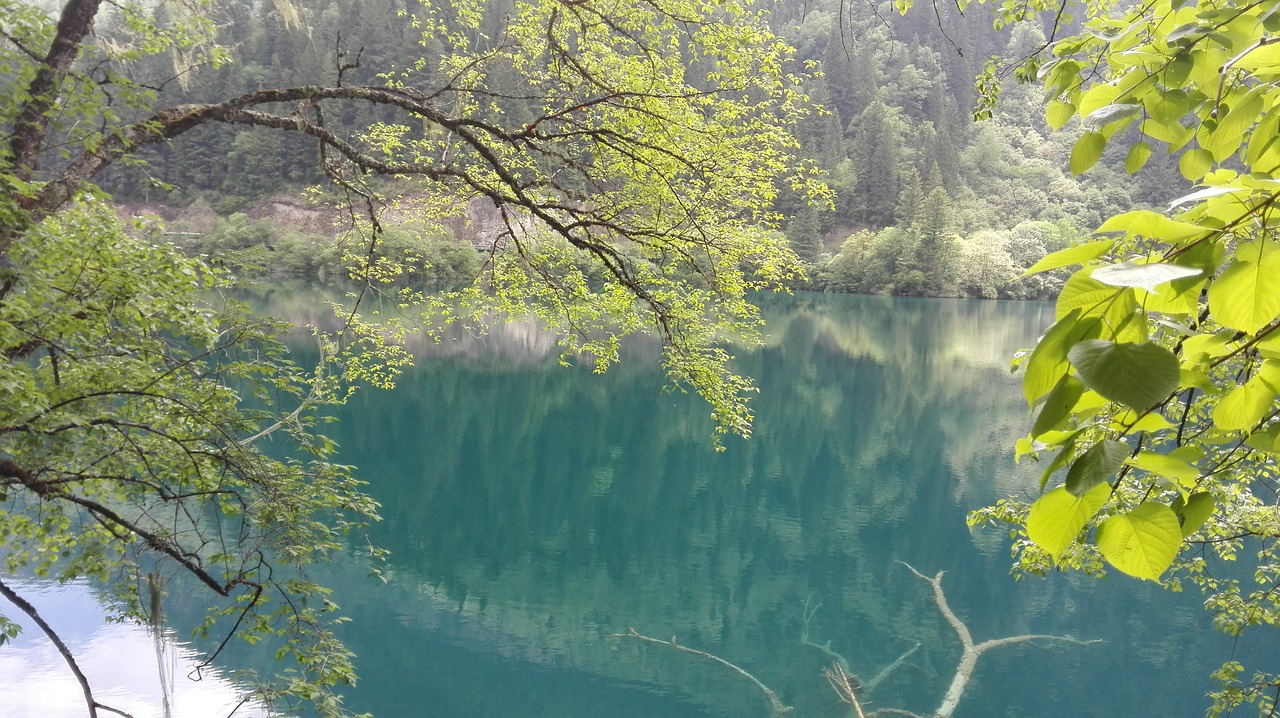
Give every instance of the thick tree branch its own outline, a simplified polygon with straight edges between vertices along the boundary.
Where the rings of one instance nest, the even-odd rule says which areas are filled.
[[[22,180],[30,180],[38,166],[39,155],[47,135],[52,110],[58,98],[61,84],[67,75],[85,37],[92,31],[102,0],[69,0],[64,6],[49,50],[35,76],[26,89],[28,98],[15,119],[9,148],[9,152],[15,175]],[[7,248],[0,245],[0,252]]]
[[[161,143],[202,125],[213,122],[250,125],[308,134],[336,151],[361,170],[384,175],[412,175],[444,182],[460,182],[499,205],[517,205],[571,244],[594,255],[611,275],[648,305],[666,340],[676,339],[676,329],[670,324],[668,307],[648,290],[627,264],[617,248],[593,235],[592,228],[600,228],[631,236],[623,225],[614,223],[566,221],[559,212],[566,208],[554,200],[533,197],[527,184],[519,179],[507,166],[486,137],[510,147],[523,147],[538,154],[553,154],[552,149],[537,144],[537,122],[516,134],[474,119],[452,117],[421,95],[410,91],[372,86],[304,86],[256,91],[218,103],[181,105],[162,110],[144,120],[125,126],[73,160],[56,179],[47,184],[32,206],[33,217],[38,220],[60,209],[81,186],[118,159],[148,145]],[[303,103],[315,106],[326,100],[362,101],[384,106],[395,107],[447,129],[467,144],[499,181],[500,187],[481,181],[471,173],[449,165],[430,162],[397,162],[382,160],[364,152],[318,122],[312,122],[299,113],[284,116],[251,108],[282,103]],[[603,130],[587,130],[583,132],[597,141],[616,150],[628,141]],[[13,238],[7,233],[0,235],[0,252],[6,249]]]
[[[9,460],[2,460],[0,464],[0,478],[5,476],[15,479],[25,488],[46,500],[62,500],[78,505],[109,529],[115,526],[141,539],[151,548],[174,559],[199,580],[221,596],[228,596],[236,585],[248,582],[237,579],[229,583],[220,582],[197,562],[198,558],[182,550],[178,545],[126,519],[113,510],[99,503],[76,495],[43,480],[34,473]]]

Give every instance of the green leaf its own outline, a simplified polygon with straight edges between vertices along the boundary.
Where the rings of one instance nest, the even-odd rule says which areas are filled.
[[[1060,130],[1075,114],[1075,107],[1069,103],[1058,100],[1049,103],[1045,112],[1046,121],[1052,130]]]
[[[1158,413],[1154,412],[1147,412],[1140,417],[1130,425],[1130,431],[1143,431],[1150,432],[1161,431],[1169,429],[1173,426],[1165,417]],[[1132,411],[1126,413],[1130,416],[1137,413]]]
[[[1140,170],[1146,164],[1150,157],[1152,152],[1150,144],[1144,141],[1134,144],[1127,153],[1125,163],[1125,171],[1129,174],[1133,174]]]
[[[1084,384],[1076,378],[1067,373],[1044,399],[1033,426],[1032,437],[1038,437],[1049,431],[1059,428],[1070,415],[1084,390]]]
[[[1059,293],[1055,308],[1055,314],[1059,319],[1072,310],[1080,309],[1082,316],[1101,316],[1108,313],[1109,308],[1115,305],[1121,292],[1133,292],[1126,288],[1115,288],[1094,280],[1089,276],[1092,272],[1092,268],[1084,268],[1069,278]]]
[[[1262,94],[1263,86],[1258,86],[1238,101],[1219,122],[1213,133],[1215,159],[1221,162],[1237,150],[1246,131],[1255,123],[1262,119],[1260,115],[1265,106]]]
[[[1182,496],[1177,497],[1172,505],[1172,509],[1179,519],[1181,535],[1184,539],[1199,530],[1208,520],[1212,515],[1216,507],[1216,502],[1212,494],[1205,492],[1198,492],[1192,494],[1184,500]]]
[[[1198,275],[1203,272],[1197,268],[1161,263],[1139,264],[1128,262],[1119,264],[1102,266],[1094,270],[1090,276],[1097,281],[1113,286],[1138,287],[1154,293],[1159,285],[1179,279]]]
[[[1177,243],[1204,235],[1206,228],[1196,224],[1176,221],[1152,210],[1133,210],[1109,218],[1096,231],[1097,233],[1122,232],[1138,236],[1161,240],[1172,243]]]
[[[1271,411],[1277,395],[1277,391],[1259,377],[1255,377],[1244,384],[1233,389],[1219,400],[1212,413],[1212,419],[1216,427],[1227,431],[1247,431],[1259,423]]]
[[[1106,504],[1111,488],[1103,483],[1081,497],[1074,496],[1062,486],[1043,495],[1031,505],[1027,522],[1027,532],[1029,539],[1056,559],[1076,540],[1087,523]]]
[[[1200,475],[1199,469],[1187,462],[1172,456],[1148,450],[1143,450],[1127,462],[1131,465],[1159,476],[1171,479],[1180,484],[1189,486],[1193,485]]]
[[[1080,310],[1072,311],[1049,328],[1024,362],[1023,391],[1029,406],[1033,406],[1037,400],[1055,387],[1069,368],[1068,352],[1071,347],[1090,336],[1095,336],[1100,324],[1097,318],[1079,322]]]
[[[1023,278],[1046,271],[1077,264],[1083,264],[1104,255],[1114,247],[1116,241],[1105,239],[1086,243],[1054,252],[1037,261],[1022,274]]]
[[[1069,162],[1072,175],[1080,175],[1095,165],[1106,147],[1106,137],[1099,132],[1091,131],[1081,136],[1073,146]]]
[[[1256,262],[1241,258],[1239,249],[1236,258],[1209,287],[1208,295],[1209,307],[1215,319],[1224,326],[1250,333],[1254,333],[1274,320],[1280,312],[1280,253],[1272,251],[1260,257],[1260,261]]]
[[[1280,424],[1272,424],[1264,429],[1257,431],[1250,435],[1246,442],[1247,445],[1254,449],[1271,454],[1280,454]]]
[[[1072,347],[1068,353],[1068,358],[1086,385],[1104,397],[1141,411],[1166,399],[1178,386],[1180,367],[1177,357],[1168,349],[1153,343],[1116,343],[1104,340],[1085,340]]]
[[[1075,447],[1082,430],[1077,430],[1068,434],[1060,440],[1061,448],[1051,461],[1042,472],[1039,483],[1039,490],[1043,492],[1051,476],[1060,469],[1068,465],[1075,454]]]
[[[1098,442],[1073,462],[1068,472],[1064,488],[1074,496],[1083,496],[1096,487],[1114,477],[1123,465],[1130,452],[1130,447],[1123,442],[1110,439],[1106,439]]]
[[[1172,509],[1158,502],[1146,502],[1129,512],[1110,517],[1099,526],[1096,535],[1096,544],[1106,560],[1122,572],[1141,579],[1157,580],[1173,561],[1181,545],[1182,537],[1179,519]]]
[[[1184,177],[1193,182],[1201,179],[1211,170],[1214,163],[1213,153],[1205,149],[1196,149],[1185,152],[1179,159],[1179,170]]]

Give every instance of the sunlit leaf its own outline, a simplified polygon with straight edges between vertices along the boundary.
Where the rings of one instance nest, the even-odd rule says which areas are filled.
[[[1129,512],[1110,517],[1099,526],[1096,535],[1096,544],[1106,560],[1119,570],[1140,579],[1157,580],[1173,561],[1181,544],[1182,536],[1179,518],[1168,506],[1155,502],[1146,502]]]
[[[1090,242],[1054,252],[1036,262],[1023,273],[1024,277],[1063,267],[1085,263],[1104,255],[1114,247],[1116,241],[1103,239]]]
[[[1075,310],[1049,328],[1024,363],[1023,390],[1028,405],[1034,405],[1037,400],[1055,387],[1068,369],[1068,352],[1072,346],[1096,333],[1100,323],[1095,319],[1079,321],[1079,310]]]
[[[1247,445],[1254,449],[1271,454],[1280,454],[1280,424],[1273,424],[1263,429],[1252,433],[1246,441]]]
[[[1212,168],[1214,161],[1213,153],[1205,149],[1197,149],[1185,152],[1179,160],[1179,168],[1182,175],[1189,180],[1197,181],[1204,177]]]
[[[1101,156],[1106,146],[1107,141],[1105,136],[1098,132],[1090,131],[1081,136],[1074,145],[1070,157],[1069,165],[1073,175],[1080,175],[1095,165]]]
[[[1074,377],[1069,375],[1064,375],[1057,385],[1046,395],[1037,414],[1032,431],[1032,437],[1038,437],[1047,432],[1059,428],[1068,418],[1084,390],[1084,384]]]
[[[1226,431],[1247,431],[1259,423],[1271,410],[1278,393],[1257,377],[1244,384],[1233,389],[1219,400],[1212,413],[1212,418],[1215,426]]]
[[[1031,505],[1027,522],[1027,532],[1029,539],[1056,559],[1076,540],[1087,523],[1104,505],[1110,493],[1110,487],[1103,483],[1079,498],[1071,494],[1062,486],[1043,495]]]
[[[1125,172],[1132,175],[1145,166],[1151,155],[1151,147],[1146,141],[1136,143],[1132,146],[1126,156],[1125,165]]]
[[[1210,286],[1208,294],[1209,307],[1215,318],[1222,325],[1242,331],[1253,333],[1270,323],[1280,314],[1280,253],[1271,252],[1256,262],[1239,259],[1232,262]]]
[[[1138,236],[1162,240],[1173,243],[1205,235],[1205,228],[1195,224],[1174,220],[1159,213],[1149,210],[1133,210],[1109,218],[1098,228],[1097,233],[1124,232]]]
[[[1181,535],[1184,539],[1199,530],[1208,520],[1212,515],[1217,505],[1213,496],[1207,492],[1198,492],[1192,494],[1184,500],[1182,496],[1177,497],[1172,505],[1172,509],[1179,518]]]
[[[1075,107],[1068,103],[1057,100],[1049,103],[1045,111],[1046,121],[1052,130],[1056,130],[1061,129],[1071,118],[1075,116]]]
[[[1143,450],[1127,462],[1131,465],[1156,475],[1171,479],[1180,484],[1194,483],[1200,475],[1199,469],[1183,460],[1153,451]]]

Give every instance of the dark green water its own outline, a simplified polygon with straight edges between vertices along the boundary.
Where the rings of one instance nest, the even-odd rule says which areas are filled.
[[[384,586],[368,580],[359,560],[340,561],[325,577],[354,621],[345,636],[358,655],[362,682],[347,694],[350,708],[385,717],[750,717],[770,715],[764,695],[746,679],[704,658],[613,636],[629,628],[715,654],[750,672],[806,718],[848,716],[819,672],[831,656],[800,639],[804,635],[842,655],[865,682],[917,642],[921,647],[870,695],[870,709],[896,707],[927,714],[936,709],[959,660],[960,644],[933,603],[929,586],[900,564],[905,561],[929,574],[944,570],[947,597],[978,640],[1029,632],[1105,639],[1098,645],[1015,646],[987,654],[981,661],[956,716],[1187,716],[1203,713],[1207,674],[1230,650],[1204,623],[1198,599],[1117,577],[1103,583],[1064,576],[1015,582],[1009,574],[1008,534],[993,529],[969,533],[964,514],[1001,496],[1035,490],[1034,472],[1012,466],[1010,447],[1027,420],[1007,359],[1052,321],[1047,305],[803,296],[765,298],[771,336],[765,349],[739,358],[738,368],[759,380],[754,437],[712,451],[707,407],[696,398],[664,392],[653,346],[633,345],[624,364],[603,376],[557,366],[553,348],[531,327],[509,327],[482,339],[466,337],[421,350],[425,357],[394,392],[363,392],[346,407],[333,434],[342,445],[341,461],[359,465],[386,517],[368,538],[392,551]],[[270,297],[280,310],[292,297]]]

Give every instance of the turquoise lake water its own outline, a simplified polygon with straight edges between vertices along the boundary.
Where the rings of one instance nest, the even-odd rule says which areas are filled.
[[[1203,714],[1209,673],[1233,648],[1207,625],[1198,599],[1118,576],[1100,582],[1067,575],[1013,580],[1007,531],[966,529],[965,513],[1005,495],[1035,495],[1036,467],[1014,467],[1010,449],[1028,419],[1007,361],[1053,320],[1046,304],[804,296],[764,298],[770,336],[764,349],[740,356],[736,366],[759,381],[754,436],[713,451],[707,406],[694,397],[664,391],[653,345],[634,343],[622,365],[603,376],[557,365],[555,348],[532,326],[512,325],[481,338],[459,333],[442,345],[420,347],[421,361],[393,392],[362,392],[341,413],[331,433],[342,446],[340,461],[358,465],[385,517],[367,538],[391,550],[384,586],[367,578],[358,547],[322,574],[353,621],[344,635],[358,655],[362,682],[347,693],[349,707],[381,716],[496,717],[745,717],[771,715],[764,693],[747,679],[713,660],[622,637],[628,629],[714,654],[750,673],[803,717],[847,716],[820,672],[838,654],[866,682],[918,643],[916,650],[865,697],[870,709],[896,707],[927,715],[936,709],[960,659],[960,643],[933,603],[931,588],[902,564],[944,574],[945,595],[978,640],[1033,632],[1104,640],[1094,645],[1018,645],[984,655],[955,716],[1189,716]],[[40,651],[38,637],[30,632],[0,659],[11,707],[40,686],[13,651]],[[86,645],[101,647],[123,638],[88,618]],[[240,649],[221,668],[270,667],[265,657]],[[198,611],[174,595],[171,611],[179,636]],[[52,601],[55,614],[89,616],[83,600]],[[210,698],[191,698],[189,715],[225,715],[197,710]],[[179,666],[183,648],[173,643],[166,660]]]

